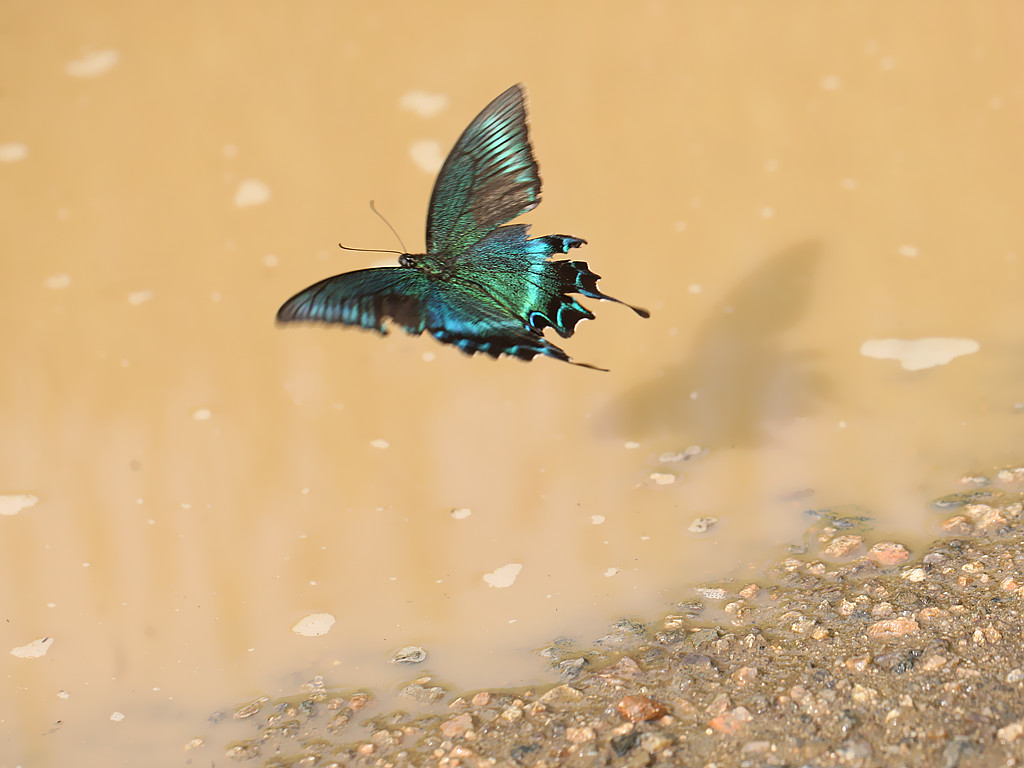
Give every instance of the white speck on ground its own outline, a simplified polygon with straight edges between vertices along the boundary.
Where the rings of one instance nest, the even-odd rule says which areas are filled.
[[[510,563],[483,575],[483,579],[489,586],[499,588],[505,588],[510,586],[514,583],[522,569],[522,565],[517,563]]]
[[[328,613],[314,613],[304,617],[292,627],[292,631],[300,635],[310,637],[320,636],[326,634],[330,631],[336,620],[334,616]]]
[[[71,277],[64,273],[59,273],[48,277],[44,281],[44,285],[51,290],[58,290],[68,287],[71,283]]]
[[[428,118],[435,116],[447,108],[449,101],[447,95],[426,92],[421,90],[413,90],[401,95],[399,102],[399,107],[404,110],[411,111],[420,116]]]
[[[11,649],[10,654],[16,657],[26,659],[43,657],[47,652],[55,640],[51,637],[44,637],[31,642],[25,645]]]
[[[28,155],[28,147],[24,143],[16,142],[7,142],[0,145],[0,162],[5,162],[9,163],[24,160]]]
[[[11,494],[9,495],[0,495],[0,515],[4,515],[11,516],[19,514],[22,510],[27,509],[38,503],[38,498],[31,494]]]
[[[88,53],[78,59],[68,62],[65,67],[66,74],[72,77],[81,78],[93,78],[105,73],[117,64],[120,57],[117,50],[104,50]]]
[[[957,357],[978,352],[981,346],[975,339],[930,337],[918,339],[869,339],[861,345],[860,352],[863,356],[876,359],[887,359],[898,360],[904,370],[920,370],[947,364]]]
[[[441,145],[437,140],[422,139],[414,142],[408,150],[411,158],[418,168],[427,173],[434,174],[441,168],[444,158]]]
[[[234,205],[240,208],[261,205],[267,203],[271,197],[271,191],[269,186],[262,181],[257,179],[245,179],[240,182],[234,197]]]

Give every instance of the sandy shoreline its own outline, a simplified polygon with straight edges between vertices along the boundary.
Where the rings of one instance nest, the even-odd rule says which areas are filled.
[[[522,690],[450,691],[424,675],[404,689],[404,709],[382,712],[369,693],[331,691],[332,681],[315,681],[307,691],[285,700],[261,701],[227,714],[251,723],[252,737],[224,745],[214,722],[186,749],[185,764],[205,765],[239,761],[268,766],[498,766],[647,765],[978,766],[1024,764],[1024,467],[970,480],[971,490],[937,500],[947,534],[918,555],[909,555],[898,542],[877,540],[872,547],[848,520],[822,518],[811,531],[809,546],[770,569],[762,583],[716,585],[657,621],[623,620],[589,648],[555,644],[541,652],[551,660],[551,684]]]

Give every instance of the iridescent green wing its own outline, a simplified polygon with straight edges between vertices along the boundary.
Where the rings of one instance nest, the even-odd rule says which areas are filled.
[[[429,279],[419,271],[398,267],[383,267],[358,270],[327,278],[301,291],[282,305],[277,314],[277,322],[318,322],[351,325],[386,333],[386,321],[393,321],[409,333],[419,335],[425,328],[425,306],[427,302]]]
[[[538,167],[529,140],[523,87],[517,84],[509,88],[490,103],[464,131],[449,154],[436,179],[428,210],[426,241],[428,252],[455,261],[471,254],[472,247],[495,228],[532,209],[539,203],[541,184]]]

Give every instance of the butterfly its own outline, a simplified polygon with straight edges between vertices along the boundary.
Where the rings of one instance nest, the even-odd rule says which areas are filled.
[[[425,254],[400,254],[398,266],[361,269],[327,278],[301,291],[283,304],[276,315],[280,323],[308,321],[352,325],[386,334],[389,321],[416,336],[426,331],[443,343],[452,344],[467,354],[484,353],[496,358],[503,354],[529,361],[539,354],[584,367],[606,370],[575,361],[543,335],[549,326],[563,338],[571,337],[579,320],[595,318],[593,314],[569,294],[622,303],[646,319],[650,313],[601,292],[596,285],[599,278],[584,261],[549,258],[584,245],[585,239],[558,234],[529,238],[527,224],[505,224],[539,205],[541,182],[528,133],[524,88],[517,83],[493,100],[466,128],[447,157],[437,177],[428,207]]]

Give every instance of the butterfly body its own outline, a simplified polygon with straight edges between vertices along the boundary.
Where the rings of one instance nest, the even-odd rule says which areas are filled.
[[[571,336],[578,321],[595,317],[569,294],[620,302],[597,289],[598,276],[583,261],[550,259],[585,244],[581,238],[558,234],[529,238],[526,224],[506,225],[508,221],[536,207],[540,198],[540,177],[528,138],[523,90],[517,85],[507,90],[483,110],[461,136],[439,172],[428,211],[426,254],[400,254],[398,266],[359,270],[328,278],[300,292],[281,307],[277,317],[280,322],[315,321],[353,325],[385,333],[388,319],[413,335],[427,331],[441,342],[452,344],[468,354],[509,355],[528,361],[539,354],[574,363],[565,352],[542,336],[548,326],[564,338]],[[648,317],[646,310],[626,304],[643,317]]]

